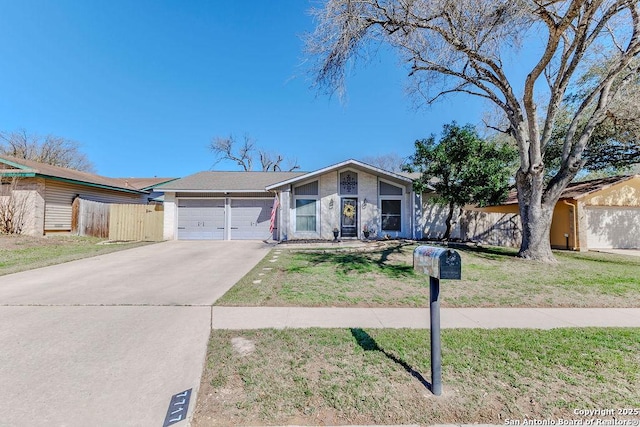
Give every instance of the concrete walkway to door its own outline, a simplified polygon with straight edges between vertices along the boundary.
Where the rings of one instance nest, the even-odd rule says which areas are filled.
[[[172,395],[192,388],[189,413],[195,406],[211,326],[211,305],[264,257],[272,246],[254,241],[171,241],[0,277],[0,382],[3,392],[3,414],[0,425],[19,426],[84,426],[88,425],[159,426],[163,424]]]

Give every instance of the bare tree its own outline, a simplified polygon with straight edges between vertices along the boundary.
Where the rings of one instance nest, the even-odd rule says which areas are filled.
[[[520,215],[523,227],[523,237],[519,257],[554,262],[549,237],[553,211],[561,193],[584,165],[583,153],[595,128],[605,119],[610,106],[639,73],[634,60],[640,52],[640,13],[638,0],[369,0],[328,0],[323,8],[314,10],[316,29],[307,39],[306,50],[315,60],[314,77],[319,86],[332,92],[344,90],[344,77],[349,65],[368,45],[384,43],[395,49],[406,63],[416,92],[430,104],[446,95],[456,93],[480,97],[496,105],[504,114],[509,125],[506,131],[517,141],[519,155],[519,169],[516,174]],[[593,77],[573,115],[563,139],[560,167],[550,180],[545,179],[545,152],[567,92],[593,63],[599,63],[605,68],[603,74]],[[503,67],[506,59],[515,58],[523,42],[527,42],[527,55],[535,55],[533,64],[524,78],[510,77]]]
[[[0,188],[0,234],[21,234],[25,224],[25,218],[27,211],[27,206],[28,200],[25,194],[19,194],[18,190],[19,186],[19,178],[15,177],[2,177]]]
[[[24,159],[31,160],[56,166],[74,169],[87,172],[94,172],[94,168],[92,163],[85,154],[80,151],[79,143],[75,141],[52,135],[48,135],[43,138],[34,134],[28,134],[24,129],[16,132],[0,132],[0,153],[14,157]]]
[[[257,148],[254,139],[249,136],[245,135],[241,143],[238,142],[232,134],[228,137],[214,137],[208,148],[216,155],[216,164],[223,160],[229,160],[234,162],[245,171],[252,171],[257,157],[262,171],[279,171],[283,170],[283,161],[285,163],[284,170],[291,171],[301,168],[295,159],[287,159],[279,154],[274,154]]]
[[[375,166],[388,171],[394,172],[398,172],[402,171],[402,167],[405,163],[405,159],[396,153],[389,153],[385,154],[376,156],[367,156],[362,158],[363,162],[373,166]]]

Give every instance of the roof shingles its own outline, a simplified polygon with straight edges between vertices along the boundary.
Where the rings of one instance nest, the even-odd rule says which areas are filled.
[[[90,173],[51,165],[34,161],[2,155],[0,158],[0,168],[6,165],[5,169],[12,169],[16,168],[20,169],[24,172],[29,172],[37,175],[59,179],[111,188],[118,190],[123,190],[129,192],[136,192],[145,193],[144,188],[159,182],[165,182],[170,179],[164,178],[138,179],[130,178],[125,179],[119,178],[110,178]],[[140,186],[149,183],[148,179],[152,181],[149,185]]]
[[[267,186],[306,174],[305,172],[276,172],[236,171],[232,172],[210,171],[204,171],[155,187],[159,191],[188,191],[221,192],[235,192],[240,191],[263,192]]]
[[[635,176],[615,176],[613,177],[609,177],[579,182],[573,182],[569,184],[561,194],[560,199],[575,199],[583,197],[596,191],[602,190],[611,186],[628,180]],[[512,190],[504,204],[514,204],[518,203],[516,192]]]

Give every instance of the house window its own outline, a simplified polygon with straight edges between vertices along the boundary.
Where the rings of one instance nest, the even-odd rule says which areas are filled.
[[[396,196],[400,196],[404,193],[402,193],[402,188],[382,181],[380,181],[379,186],[379,194],[382,195]]]
[[[313,199],[296,199],[295,203],[296,211],[296,231],[300,231],[315,232],[317,220],[316,209],[317,201]]]
[[[294,191],[295,195],[318,195],[318,181],[315,181],[295,187]]]
[[[381,203],[382,231],[401,231],[401,208],[402,200],[382,200]]]
[[[340,173],[340,194],[345,195],[358,195],[358,174],[351,171],[347,171]]]

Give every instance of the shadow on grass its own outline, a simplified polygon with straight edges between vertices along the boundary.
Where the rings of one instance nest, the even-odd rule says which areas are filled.
[[[431,383],[426,380],[422,375],[403,360],[393,354],[378,346],[377,342],[367,333],[362,328],[351,328],[350,331],[358,344],[364,351],[378,351],[394,362],[399,365],[408,373],[415,378],[426,388],[431,391],[432,389]]]
[[[401,253],[403,244],[387,248],[381,251],[373,252],[333,253],[329,252],[315,253],[305,253],[304,255],[308,261],[314,264],[330,263],[336,265],[343,273],[347,274],[351,272],[363,273],[375,271],[374,266],[377,265],[380,270],[380,272],[391,278],[403,277],[413,275],[413,268],[411,265],[390,263],[388,258],[393,253]],[[379,253],[379,258],[376,257]]]
[[[518,253],[517,249],[496,247],[469,246],[457,245],[453,245],[449,248],[465,253],[473,254],[478,257],[487,259],[492,260],[499,260],[512,259],[516,257]]]
[[[631,256],[594,252],[576,252],[554,251],[554,255],[558,258],[569,260],[576,260],[604,264],[628,265],[632,266],[636,265],[640,265],[640,258],[635,258]]]

